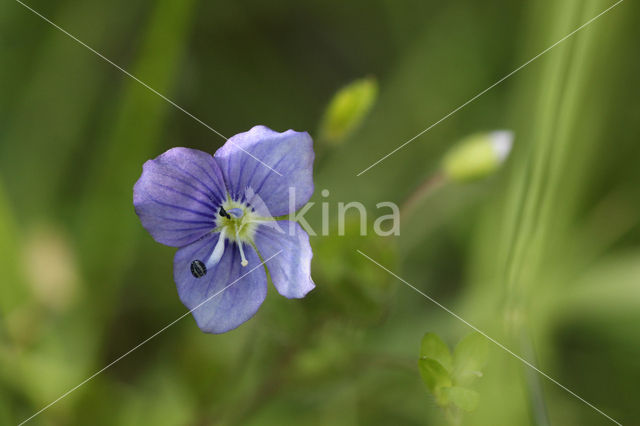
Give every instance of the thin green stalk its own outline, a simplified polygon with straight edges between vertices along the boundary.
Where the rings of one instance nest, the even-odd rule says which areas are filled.
[[[412,192],[402,204],[400,210],[401,220],[404,221],[409,218],[416,210],[422,202],[446,184],[446,177],[440,170],[423,181],[417,189]]]

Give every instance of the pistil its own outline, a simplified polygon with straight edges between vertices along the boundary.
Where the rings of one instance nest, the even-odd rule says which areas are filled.
[[[224,252],[225,241],[226,233],[226,229],[223,228],[219,234],[219,238],[213,251],[206,263],[207,268],[211,268],[217,264],[220,260]]]

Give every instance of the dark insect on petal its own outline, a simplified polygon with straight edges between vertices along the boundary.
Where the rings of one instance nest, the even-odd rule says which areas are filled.
[[[261,259],[251,244],[245,247],[245,255],[250,265],[258,265],[253,269],[242,266],[239,251],[230,247],[224,250],[221,257],[215,262],[211,261],[212,249],[220,240],[220,233],[209,233],[205,237],[190,245],[179,249],[174,257],[174,277],[180,299],[193,315],[200,329],[208,333],[224,333],[239,326],[255,314],[265,299],[267,292],[267,277],[265,268],[260,266]],[[196,278],[191,273],[190,266],[197,258],[207,266],[207,273],[204,277]],[[232,243],[225,241],[226,246]]]
[[[190,270],[192,274],[195,278],[200,278],[207,274],[207,268],[205,264],[201,261],[199,260],[195,260],[191,262],[190,266]]]

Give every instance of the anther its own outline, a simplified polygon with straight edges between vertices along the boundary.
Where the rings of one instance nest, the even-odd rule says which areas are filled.
[[[229,213],[221,206],[219,211],[219,215],[223,217],[226,217],[227,219],[231,219],[231,217]]]

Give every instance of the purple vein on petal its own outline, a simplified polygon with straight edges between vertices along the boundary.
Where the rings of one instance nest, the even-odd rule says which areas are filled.
[[[208,162],[207,164],[211,172],[215,173],[214,174],[214,175],[219,172],[222,177],[222,172],[219,168],[219,165],[218,164],[214,156],[214,160],[213,163]],[[215,164],[216,167],[218,167],[217,171],[213,166],[212,168],[212,164]],[[224,183],[224,177],[223,180],[223,185]],[[204,170],[203,171],[204,173]]]
[[[202,231],[198,232],[195,232],[191,233],[186,236],[182,238],[179,238],[176,240],[180,241],[184,240],[185,241],[191,241],[193,237],[198,238],[202,232]],[[181,245],[184,246],[192,243],[190,242],[186,244]],[[197,241],[201,240],[199,239],[195,240]],[[203,237],[207,235],[206,233]]]
[[[175,205],[157,200],[155,198],[151,197],[150,196],[151,201],[152,201],[160,205],[175,209],[189,212],[198,215],[211,219],[215,219],[215,215],[208,214],[191,209]]]
[[[199,178],[188,171],[177,165],[175,167],[205,187],[212,195],[216,196],[216,201],[222,201],[217,199],[217,195],[215,190],[210,187]],[[194,165],[199,167],[198,163],[193,163]],[[212,182],[215,183],[214,179]],[[206,175],[210,178],[208,174]]]
[[[241,166],[239,171],[237,175],[238,177],[237,181],[238,179],[237,185],[236,187],[239,192],[237,195],[238,198],[244,200],[244,192],[241,187],[241,184],[244,171],[246,165],[249,160],[248,159],[246,160],[241,162]],[[248,185],[249,181],[247,181]]]
[[[175,189],[175,188],[162,184],[155,182],[151,183],[155,185],[163,188],[174,193],[179,194],[198,203],[199,204],[213,211],[215,211],[215,206],[209,203],[205,202],[190,195],[181,191]]]
[[[209,229],[213,229],[213,225],[205,226],[207,225],[203,225],[198,227],[182,228],[170,228],[158,227],[157,229],[162,231],[169,232],[178,232],[193,231],[197,231]]]
[[[264,167],[259,163],[255,162],[255,165],[251,173],[251,174],[247,180],[247,185],[251,185],[252,182],[258,169]],[[244,195],[243,193],[243,195],[244,201],[248,201],[246,198],[246,190]],[[279,160],[274,167],[275,168],[280,162]],[[257,193],[257,190],[256,192],[254,188],[254,192]]]
[[[182,223],[199,224],[210,226],[214,226],[214,222],[204,221],[189,220],[172,218],[161,216],[153,216],[156,218],[165,220],[170,221]]]
[[[197,163],[193,163],[193,165],[199,168],[210,180],[215,187],[216,182],[216,178],[215,180],[201,165]],[[224,201],[222,199],[218,199],[217,194],[209,188],[211,190],[212,194],[216,196],[216,201],[220,202]],[[213,160],[214,162],[216,161],[214,160]],[[225,189],[223,188],[222,188],[223,190]]]
[[[236,264],[240,262],[240,258],[239,258],[237,250],[233,250],[232,244],[230,241],[230,245],[229,249],[231,249],[233,258],[232,257],[231,267],[228,271],[227,278],[226,282],[232,282],[235,277],[232,276],[233,271],[236,269]],[[233,297],[232,300],[232,306],[231,310],[233,310],[233,308],[238,302],[237,297]],[[233,292],[236,292],[237,288],[236,290],[234,287]],[[240,273],[241,278],[239,279],[242,279],[242,274]]]
[[[263,179],[257,189],[255,189],[255,193],[258,194],[259,194],[263,187],[265,183],[268,179],[270,177],[267,173]],[[284,156],[279,160],[278,160],[274,166],[274,168],[278,168],[277,167],[288,155],[288,154]]]
[[[158,174],[175,180],[191,188],[195,191],[203,195],[209,200],[210,200],[212,195],[216,195],[205,191],[192,184],[188,181],[177,176],[174,176],[170,174],[166,174],[158,172],[155,172]],[[207,186],[207,191],[209,191],[209,189]]]
[[[231,157],[229,154],[226,159],[227,161],[227,173],[223,173],[223,178],[225,181],[230,178],[229,173],[230,175],[229,171],[233,169],[231,166]],[[235,199],[238,195],[234,192],[236,188],[233,188],[230,181],[229,182],[225,182],[229,191],[230,191],[233,198]]]

